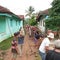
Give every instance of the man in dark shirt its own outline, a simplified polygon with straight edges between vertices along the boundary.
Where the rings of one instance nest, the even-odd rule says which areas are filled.
[[[48,51],[47,56],[46,54],[46,59],[44,60],[60,60],[60,40],[56,40],[55,43],[55,49],[53,50]]]

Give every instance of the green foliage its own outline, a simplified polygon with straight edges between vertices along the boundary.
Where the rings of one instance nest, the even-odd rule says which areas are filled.
[[[46,23],[46,28],[48,28],[48,29],[52,29],[52,30],[57,31],[60,29],[59,25],[60,26],[60,22],[57,22],[60,21],[60,20],[56,20],[56,19],[51,18],[46,20],[45,22]],[[51,20],[52,19],[52,20]]]
[[[51,11],[50,16],[55,16],[60,15],[59,11],[60,13],[60,0],[54,0],[52,3],[52,7],[50,11],[50,13]]]
[[[27,11],[26,9],[27,14],[25,15],[31,17],[32,13],[35,11],[33,7],[31,6],[30,5]]]
[[[1,57],[0,60],[3,60]]]
[[[0,43],[0,49],[2,50],[6,50],[10,48],[11,46],[11,44],[12,38],[9,38],[1,42]]]
[[[25,11],[27,12],[26,16],[29,16],[29,19],[25,21],[25,24],[28,24],[32,26],[37,25],[35,14],[36,13],[32,13],[35,11],[33,7],[31,6],[29,6],[28,10]]]
[[[36,16],[32,16],[30,20],[29,19],[29,24],[32,26],[37,25],[37,23],[35,17]]]
[[[29,24],[29,18],[26,18],[24,21],[24,25]]]
[[[52,3],[52,8],[50,9],[49,18],[45,21],[46,25],[46,28],[59,31],[60,29],[60,0],[54,0]]]
[[[35,59],[38,60],[42,60],[40,55],[39,54],[38,52],[36,55],[35,53]]]

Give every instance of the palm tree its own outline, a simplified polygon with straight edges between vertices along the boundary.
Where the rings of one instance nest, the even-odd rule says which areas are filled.
[[[31,6],[29,6],[28,10],[25,11],[27,12],[26,16],[29,16],[31,18],[32,13],[35,11],[33,7]]]

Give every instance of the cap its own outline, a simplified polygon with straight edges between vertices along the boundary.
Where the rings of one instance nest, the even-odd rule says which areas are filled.
[[[54,38],[54,34],[52,33],[48,33],[50,34],[46,37]]]

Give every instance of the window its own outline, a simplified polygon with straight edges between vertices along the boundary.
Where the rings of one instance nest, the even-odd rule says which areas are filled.
[[[16,27],[17,25],[17,19],[16,21]]]
[[[20,22],[19,20],[19,24],[20,26]]]
[[[43,20],[43,26],[45,26],[45,22]]]
[[[42,21],[41,19],[40,24],[42,27]]]
[[[12,19],[11,18],[10,22],[11,28],[13,25]]]
[[[0,33],[2,33],[6,31],[6,21],[4,16],[0,16]]]

